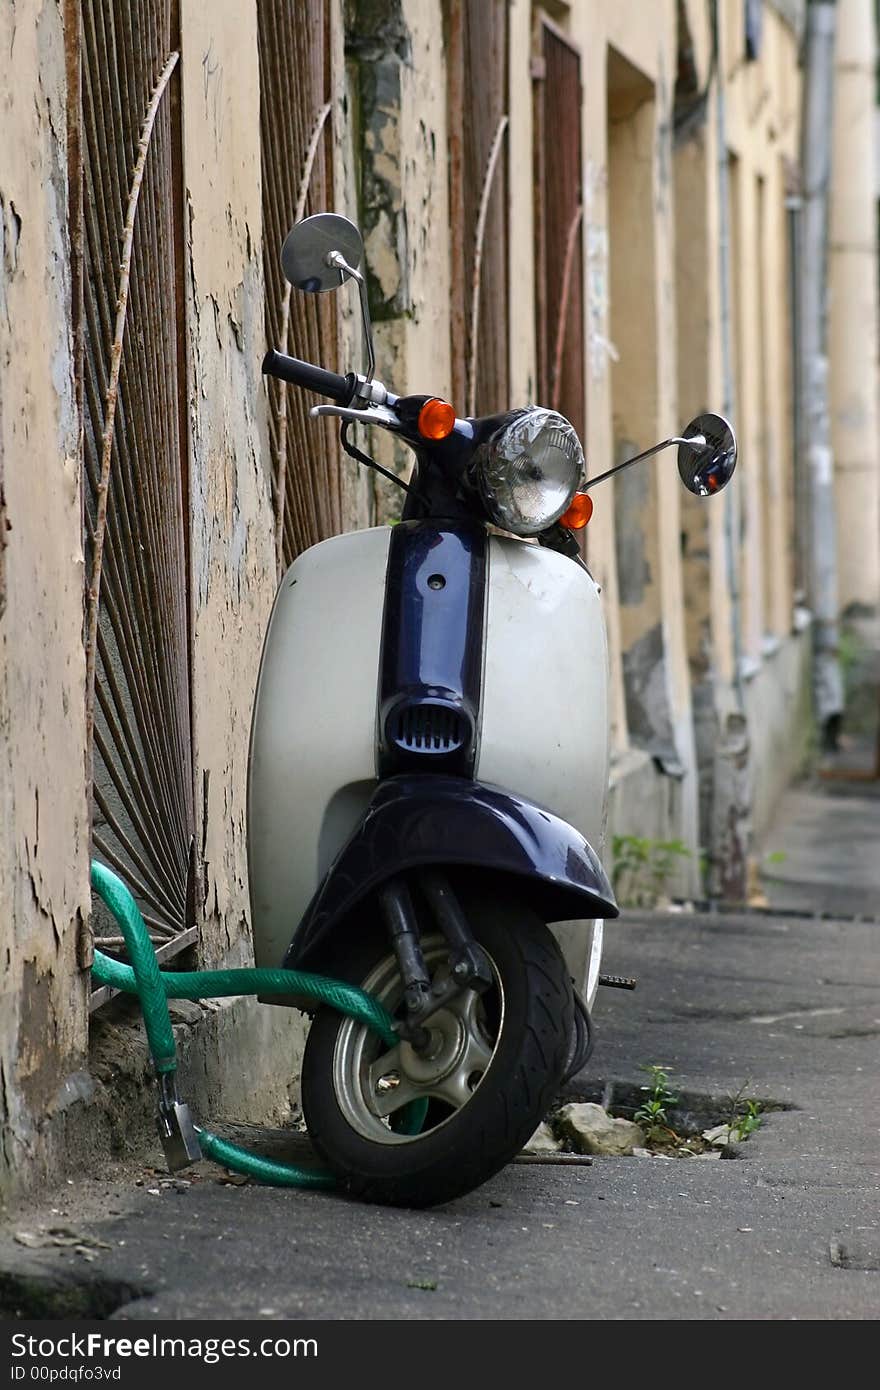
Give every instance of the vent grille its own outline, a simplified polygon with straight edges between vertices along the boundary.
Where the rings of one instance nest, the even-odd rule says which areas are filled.
[[[389,721],[390,742],[401,751],[418,754],[439,755],[455,753],[467,744],[470,733],[469,720],[460,712],[446,706],[423,704],[414,706],[407,706],[394,712]]]

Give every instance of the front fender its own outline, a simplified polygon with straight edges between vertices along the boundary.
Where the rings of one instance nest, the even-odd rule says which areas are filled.
[[[363,819],[334,862],[301,921],[285,957],[285,968],[305,968],[332,930],[388,877],[424,866],[457,866],[511,876],[518,880],[517,889],[546,922],[616,917],[619,911],[602,865],[586,839],[574,828],[553,813],[499,787],[450,776],[409,774],[390,778],[379,786]]]

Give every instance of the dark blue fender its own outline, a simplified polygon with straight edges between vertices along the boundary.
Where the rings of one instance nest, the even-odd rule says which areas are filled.
[[[363,819],[334,862],[304,916],[287,951],[284,964],[289,969],[327,968],[321,952],[329,937],[379,884],[393,875],[427,865],[454,866],[512,876],[518,894],[547,922],[595,917],[610,918],[619,915],[613,892],[595,852],[576,829],[549,811],[500,788],[457,777],[434,774],[408,774],[389,778],[379,786]]]

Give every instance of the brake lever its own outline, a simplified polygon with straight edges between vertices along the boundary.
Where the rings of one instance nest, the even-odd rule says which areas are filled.
[[[349,423],[360,423],[368,425],[379,425],[387,429],[398,430],[402,427],[396,414],[384,406],[378,405],[365,409],[359,409],[322,404],[312,407],[309,412],[311,417],[332,416],[337,417]]]
[[[348,438],[349,422],[344,421],[340,429],[340,437],[343,448],[348,455],[357,461],[376,471],[407,493],[410,491],[410,487],[399,476],[382,466],[351,443]]]

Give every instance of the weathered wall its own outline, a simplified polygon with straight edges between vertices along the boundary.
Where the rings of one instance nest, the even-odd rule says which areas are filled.
[[[743,655],[749,668],[761,662],[765,638],[791,631],[792,601],[789,496],[791,468],[788,297],[786,287],[787,252],[784,216],[786,163],[797,163],[799,130],[799,90],[796,35],[773,10],[765,7],[759,60],[744,62],[741,25],[727,15],[729,21],[723,58],[727,78],[728,146],[736,161],[731,207],[735,297],[733,330],[737,363],[735,399],[742,463],[735,484],[739,508]],[[741,12],[741,0],[732,0],[729,10]]]
[[[335,208],[360,225],[359,188],[361,169],[360,97],[359,64],[346,52],[346,31],[342,11],[335,13],[331,33],[331,69],[334,103],[331,115]],[[342,478],[342,517],[344,529],[355,529],[373,522],[375,507],[372,476],[369,471],[344,455],[341,460]],[[339,369],[361,371],[366,360],[358,295],[353,284],[336,296],[339,326]]]
[[[715,789],[714,831],[717,842],[738,801],[753,834],[744,844],[747,851],[764,828],[786,776],[802,759],[804,731],[797,700],[789,699],[790,727],[768,746],[767,727],[776,727],[785,707],[774,703],[772,690],[800,688],[796,677],[785,676],[788,651],[799,655],[803,645],[793,637],[793,590],[791,493],[793,462],[790,427],[792,346],[787,287],[788,253],[785,213],[785,172],[798,159],[800,92],[796,34],[773,9],[764,9],[758,60],[745,60],[741,2],[734,0],[723,35],[722,64],[726,79],[727,135],[731,164],[731,253],[732,329],[735,363],[733,401],[742,462],[730,494],[738,587],[730,622],[738,665],[725,695],[734,694],[733,710],[727,715],[731,754]],[[728,863],[725,880],[741,897],[750,877]]]
[[[375,330],[376,375],[398,392],[431,392],[449,398],[451,390],[449,319],[449,227],[446,116],[446,85],[442,7],[413,0],[356,0],[352,7],[347,47],[350,62],[361,167],[359,208],[368,264],[370,301]],[[368,444],[382,464],[406,476],[412,464],[412,452],[383,432],[372,431]],[[399,516],[402,492],[375,476],[375,513],[378,523]]]
[[[191,525],[193,714],[197,797],[197,836],[204,862],[204,927],[202,947],[206,962],[238,964],[247,948],[242,929],[246,906],[246,770],[251,706],[262,641],[275,589],[265,396],[258,367],[264,350],[258,58],[255,8],[224,0],[208,7],[186,0],[181,7],[184,148],[183,173],[186,225]]]
[[[73,377],[68,191],[64,5],[33,2],[0,9],[1,46],[20,78],[1,97],[5,138],[0,155],[0,472],[5,520],[0,620],[0,927],[3,959],[0,1023],[0,1186],[27,1186],[87,1143],[107,1102],[86,1072],[87,978],[77,967],[77,931],[88,915],[88,817],[85,776],[82,534],[78,424]],[[203,960],[210,964],[249,962],[245,810],[249,720],[262,640],[275,586],[264,393],[258,368],[264,349],[256,7],[227,3],[204,7],[186,0],[181,7],[190,462],[193,702],[199,844],[204,868]],[[294,1084],[304,1028],[299,1015],[242,1001],[207,1009],[209,1025],[192,1034],[193,1095],[224,1107],[221,1077],[230,1068],[223,1019],[234,1019],[238,1066],[245,1065],[250,1119],[276,1112]],[[102,1069],[98,1042],[89,1063]]]
[[[790,634],[772,653],[767,654],[760,668],[745,686],[745,701],[751,756],[751,816],[756,843],[767,843],[780,796],[793,779],[803,772],[811,755],[813,732],[810,674],[810,640],[808,630]]]
[[[866,171],[874,167],[875,55],[876,41],[872,0],[840,0],[837,10],[835,101],[829,239],[829,317],[830,395],[837,518],[837,560],[840,612],[876,610],[880,601],[880,434],[878,427],[877,220],[876,192]]]
[[[0,602],[0,1191],[21,1171],[34,1180],[46,1170],[56,1153],[57,1120],[73,1092],[64,1080],[82,1066],[86,1039],[83,977],[76,965],[78,928],[88,911],[88,828],[84,781],[83,552],[81,547],[78,430],[74,395],[68,241],[67,102],[62,4],[25,0],[0,7],[0,46],[7,71],[16,75],[0,89],[0,378],[0,475],[5,495],[4,601]]]
[[[257,27],[255,6],[222,0],[207,7],[194,0],[184,0],[181,9],[181,47],[183,58],[183,177],[186,212],[186,314],[188,339],[193,714],[197,833],[202,859],[203,914],[199,958],[207,966],[252,964],[253,955],[249,932],[246,813],[250,719],[262,645],[276,586],[272,506],[268,473],[267,400],[259,369],[265,349]],[[184,1074],[194,1100],[241,1119],[259,1120],[276,1113],[295,1086],[306,1027],[300,1013],[243,1000],[208,1016]]]
[[[706,506],[683,498],[684,598],[700,772],[700,840],[711,849],[712,884],[743,897],[747,886],[747,857],[753,833],[759,832],[780,785],[776,764],[753,718],[755,690],[769,697],[763,668],[788,637],[793,620],[790,393],[791,345],[787,287],[788,259],[784,173],[797,152],[797,52],[794,32],[765,9],[759,60],[747,63],[743,49],[742,6],[735,2],[719,9],[730,177],[729,286],[731,299],[730,346],[734,363],[733,396],[728,406],[740,445],[739,469],[721,504]],[[695,67],[694,105],[675,145],[675,172],[677,205],[678,377],[682,420],[704,409],[722,409],[725,401],[717,93],[701,105],[711,65],[711,37],[706,6],[689,4],[686,13]],[[778,743],[778,764],[789,770],[800,758]],[[791,737],[796,743],[803,729],[792,727]]]
[[[676,359],[675,218],[672,147],[672,102],[677,59],[676,5],[603,4],[596,2],[572,7],[570,29],[584,56],[585,280],[588,289],[587,448],[590,472],[596,473],[679,429]],[[692,854],[679,865],[678,889],[695,889],[698,839],[696,766],[682,598],[680,539],[680,487],[671,458],[662,457],[599,487],[588,537],[588,558],[605,590],[611,654],[613,763],[609,831],[686,842]]]

